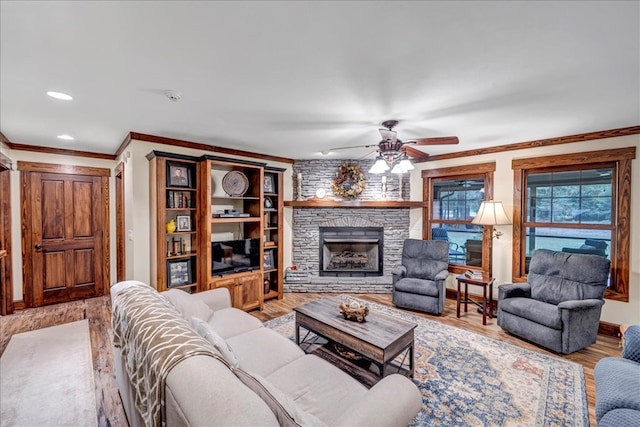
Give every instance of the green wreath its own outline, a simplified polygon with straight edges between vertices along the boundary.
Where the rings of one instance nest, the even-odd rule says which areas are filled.
[[[341,165],[336,173],[336,177],[332,182],[332,190],[334,194],[344,197],[355,198],[366,188],[365,177],[359,165],[345,164]]]

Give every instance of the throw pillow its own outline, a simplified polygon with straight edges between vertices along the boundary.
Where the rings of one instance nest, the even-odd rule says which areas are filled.
[[[260,375],[237,368],[234,372],[243,383],[260,397],[269,407],[276,416],[280,426],[287,427],[319,427],[326,425],[314,415],[303,410],[297,403],[282,392]]]
[[[194,328],[198,334],[211,343],[229,365],[234,369],[238,368],[239,363],[235,355],[227,343],[208,323],[197,317],[192,317],[191,321]]]
[[[197,317],[201,319],[207,320],[213,315],[213,310],[196,296],[184,291],[177,289],[171,289],[161,294],[177,309],[188,322],[191,322],[191,317]]]

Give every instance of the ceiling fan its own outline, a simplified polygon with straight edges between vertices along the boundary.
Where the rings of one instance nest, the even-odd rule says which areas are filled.
[[[365,147],[375,147],[378,154],[376,162],[369,172],[374,173],[382,173],[390,169],[393,164],[396,163],[391,173],[403,173],[414,168],[409,160],[409,156],[415,160],[419,161],[423,161],[427,159],[429,155],[410,146],[411,145],[441,145],[458,144],[459,140],[457,136],[425,138],[421,138],[405,141],[400,140],[397,136],[397,132],[393,128],[400,122],[397,120],[388,120],[381,123],[384,128],[379,130],[382,140],[376,144],[370,144],[358,146],[332,148],[331,151],[338,150]]]

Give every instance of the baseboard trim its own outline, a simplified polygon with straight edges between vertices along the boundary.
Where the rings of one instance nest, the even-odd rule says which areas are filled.
[[[600,321],[599,324],[598,335],[616,337],[620,337],[620,325],[607,322]],[[457,298],[457,290],[446,288],[446,298],[454,300],[458,299]],[[497,311],[497,299],[494,299],[492,308]]]

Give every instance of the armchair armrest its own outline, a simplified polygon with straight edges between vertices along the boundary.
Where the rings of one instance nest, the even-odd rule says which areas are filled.
[[[584,310],[588,310],[602,306],[605,302],[603,300],[595,299],[588,299],[584,300],[573,300],[565,301],[561,302],[557,305],[558,309],[563,309],[575,311]]]
[[[422,408],[422,397],[416,386],[408,379],[398,374],[393,374],[384,378],[370,389],[365,395],[336,420],[335,425],[370,426],[394,426],[403,427],[409,424]]]
[[[437,281],[440,280],[446,280],[449,274],[448,270],[442,270],[435,276],[433,280]]]
[[[627,328],[624,335],[625,341],[622,354],[623,358],[634,361],[640,364],[640,325],[632,325]]]
[[[531,296],[531,286],[527,283],[511,283],[509,284],[503,284],[498,287],[499,291],[499,295],[498,299],[501,300],[509,298],[521,297],[530,298]]]
[[[192,294],[194,295],[202,300],[205,304],[211,308],[214,312],[221,309],[231,307],[231,300],[228,288],[224,287]]]
[[[585,347],[596,342],[600,316],[604,300],[596,299],[588,299],[586,300],[578,300],[564,301],[558,304],[558,308],[561,320],[563,326],[562,331],[561,353],[568,354]]]
[[[402,277],[406,276],[406,273],[407,271],[405,266],[401,265],[392,269],[391,274],[394,275]]]

